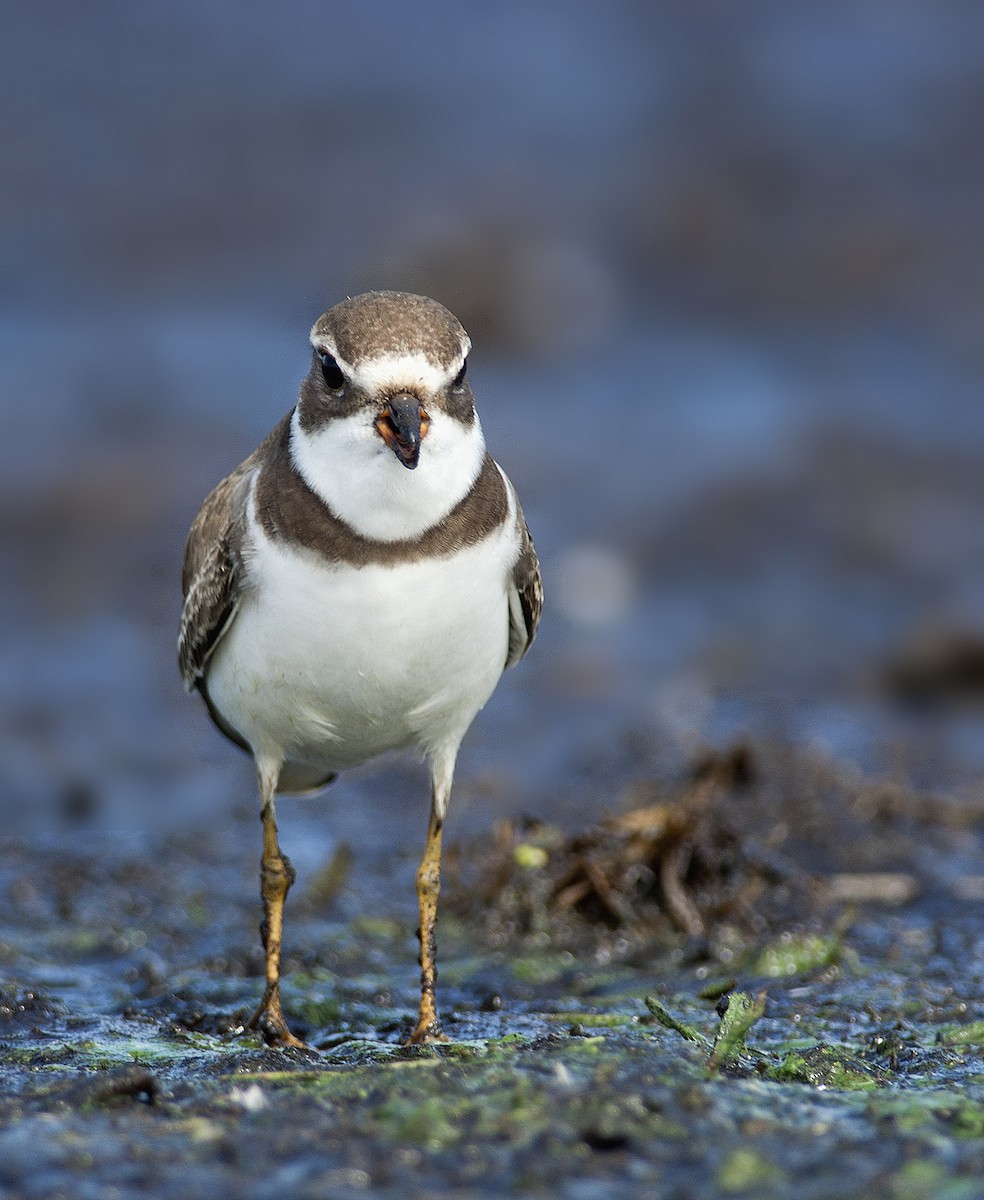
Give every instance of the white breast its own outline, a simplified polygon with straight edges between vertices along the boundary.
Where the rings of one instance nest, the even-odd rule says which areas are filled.
[[[505,666],[508,637],[507,580],[518,550],[512,513],[508,521],[488,538],[449,557],[387,567],[331,565],[307,551],[273,544],[253,522],[250,582],[237,616],[210,663],[207,686],[213,705],[259,756],[335,772],[390,749],[416,745],[425,753],[457,744],[480,708],[486,703]]]

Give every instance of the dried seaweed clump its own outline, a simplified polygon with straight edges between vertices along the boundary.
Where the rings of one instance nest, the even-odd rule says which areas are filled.
[[[769,839],[756,840],[743,832],[741,822],[742,795],[754,784],[754,765],[748,749],[742,745],[699,764],[690,780],[672,795],[654,785],[635,785],[628,799],[636,803],[622,814],[606,818],[588,831],[570,835],[542,823],[505,821],[496,825],[492,842],[454,850],[449,857],[448,908],[482,928],[492,945],[510,945],[527,938],[583,946],[586,937],[611,942],[614,934],[627,951],[642,942],[679,940],[680,934],[713,942],[745,940],[775,926],[806,918],[825,902],[825,893],[810,876],[769,846]]]

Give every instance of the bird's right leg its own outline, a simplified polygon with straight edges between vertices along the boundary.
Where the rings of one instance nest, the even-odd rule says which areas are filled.
[[[436,1004],[436,923],[440,886],[441,851],[443,827],[450,797],[457,746],[457,741],[431,756],[432,800],[425,850],[416,878],[420,915],[419,935],[420,939],[421,993],[418,1021],[409,1039],[409,1045],[448,1041],[439,1026]]]
[[[269,1045],[283,1047],[291,1046],[304,1047],[304,1043],[290,1032],[282,1011],[280,992],[280,966],[284,905],[287,894],[295,878],[294,868],[279,847],[274,796],[280,772],[258,767],[263,831],[263,850],[261,862],[261,893],[264,917],[260,928],[264,948],[266,983],[263,998],[247,1027],[257,1029]]]

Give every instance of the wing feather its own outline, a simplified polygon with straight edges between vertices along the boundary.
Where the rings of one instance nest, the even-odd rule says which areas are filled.
[[[243,579],[243,544],[246,533],[249,489],[256,464],[254,454],[218,485],[207,497],[192,526],[186,543],[182,575],[183,605],[178,642],[178,658],[183,682],[190,692],[202,679],[209,659],[234,617],[239,603]]]
[[[513,570],[509,591],[510,629],[506,667],[514,666],[525,655],[535,636],[541,615],[543,596],[541,569],[532,539],[522,511],[517,502],[517,526],[520,538],[520,552]]]

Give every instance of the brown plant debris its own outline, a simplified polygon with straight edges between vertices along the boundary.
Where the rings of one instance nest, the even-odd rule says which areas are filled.
[[[629,789],[627,812],[607,817],[591,829],[571,835],[534,821],[497,823],[490,847],[487,840],[473,854],[457,846],[449,856],[448,909],[483,927],[493,944],[509,945],[519,938],[549,935],[553,944],[582,943],[586,934],[610,941],[614,931],[626,946],[649,940],[743,938],[758,935],[778,923],[801,920],[820,910],[830,897],[826,889],[770,844],[783,837],[755,839],[742,828],[742,794],[754,783],[755,763],[748,748],[742,745],[697,764],[691,779],[674,791],[642,783]]]

